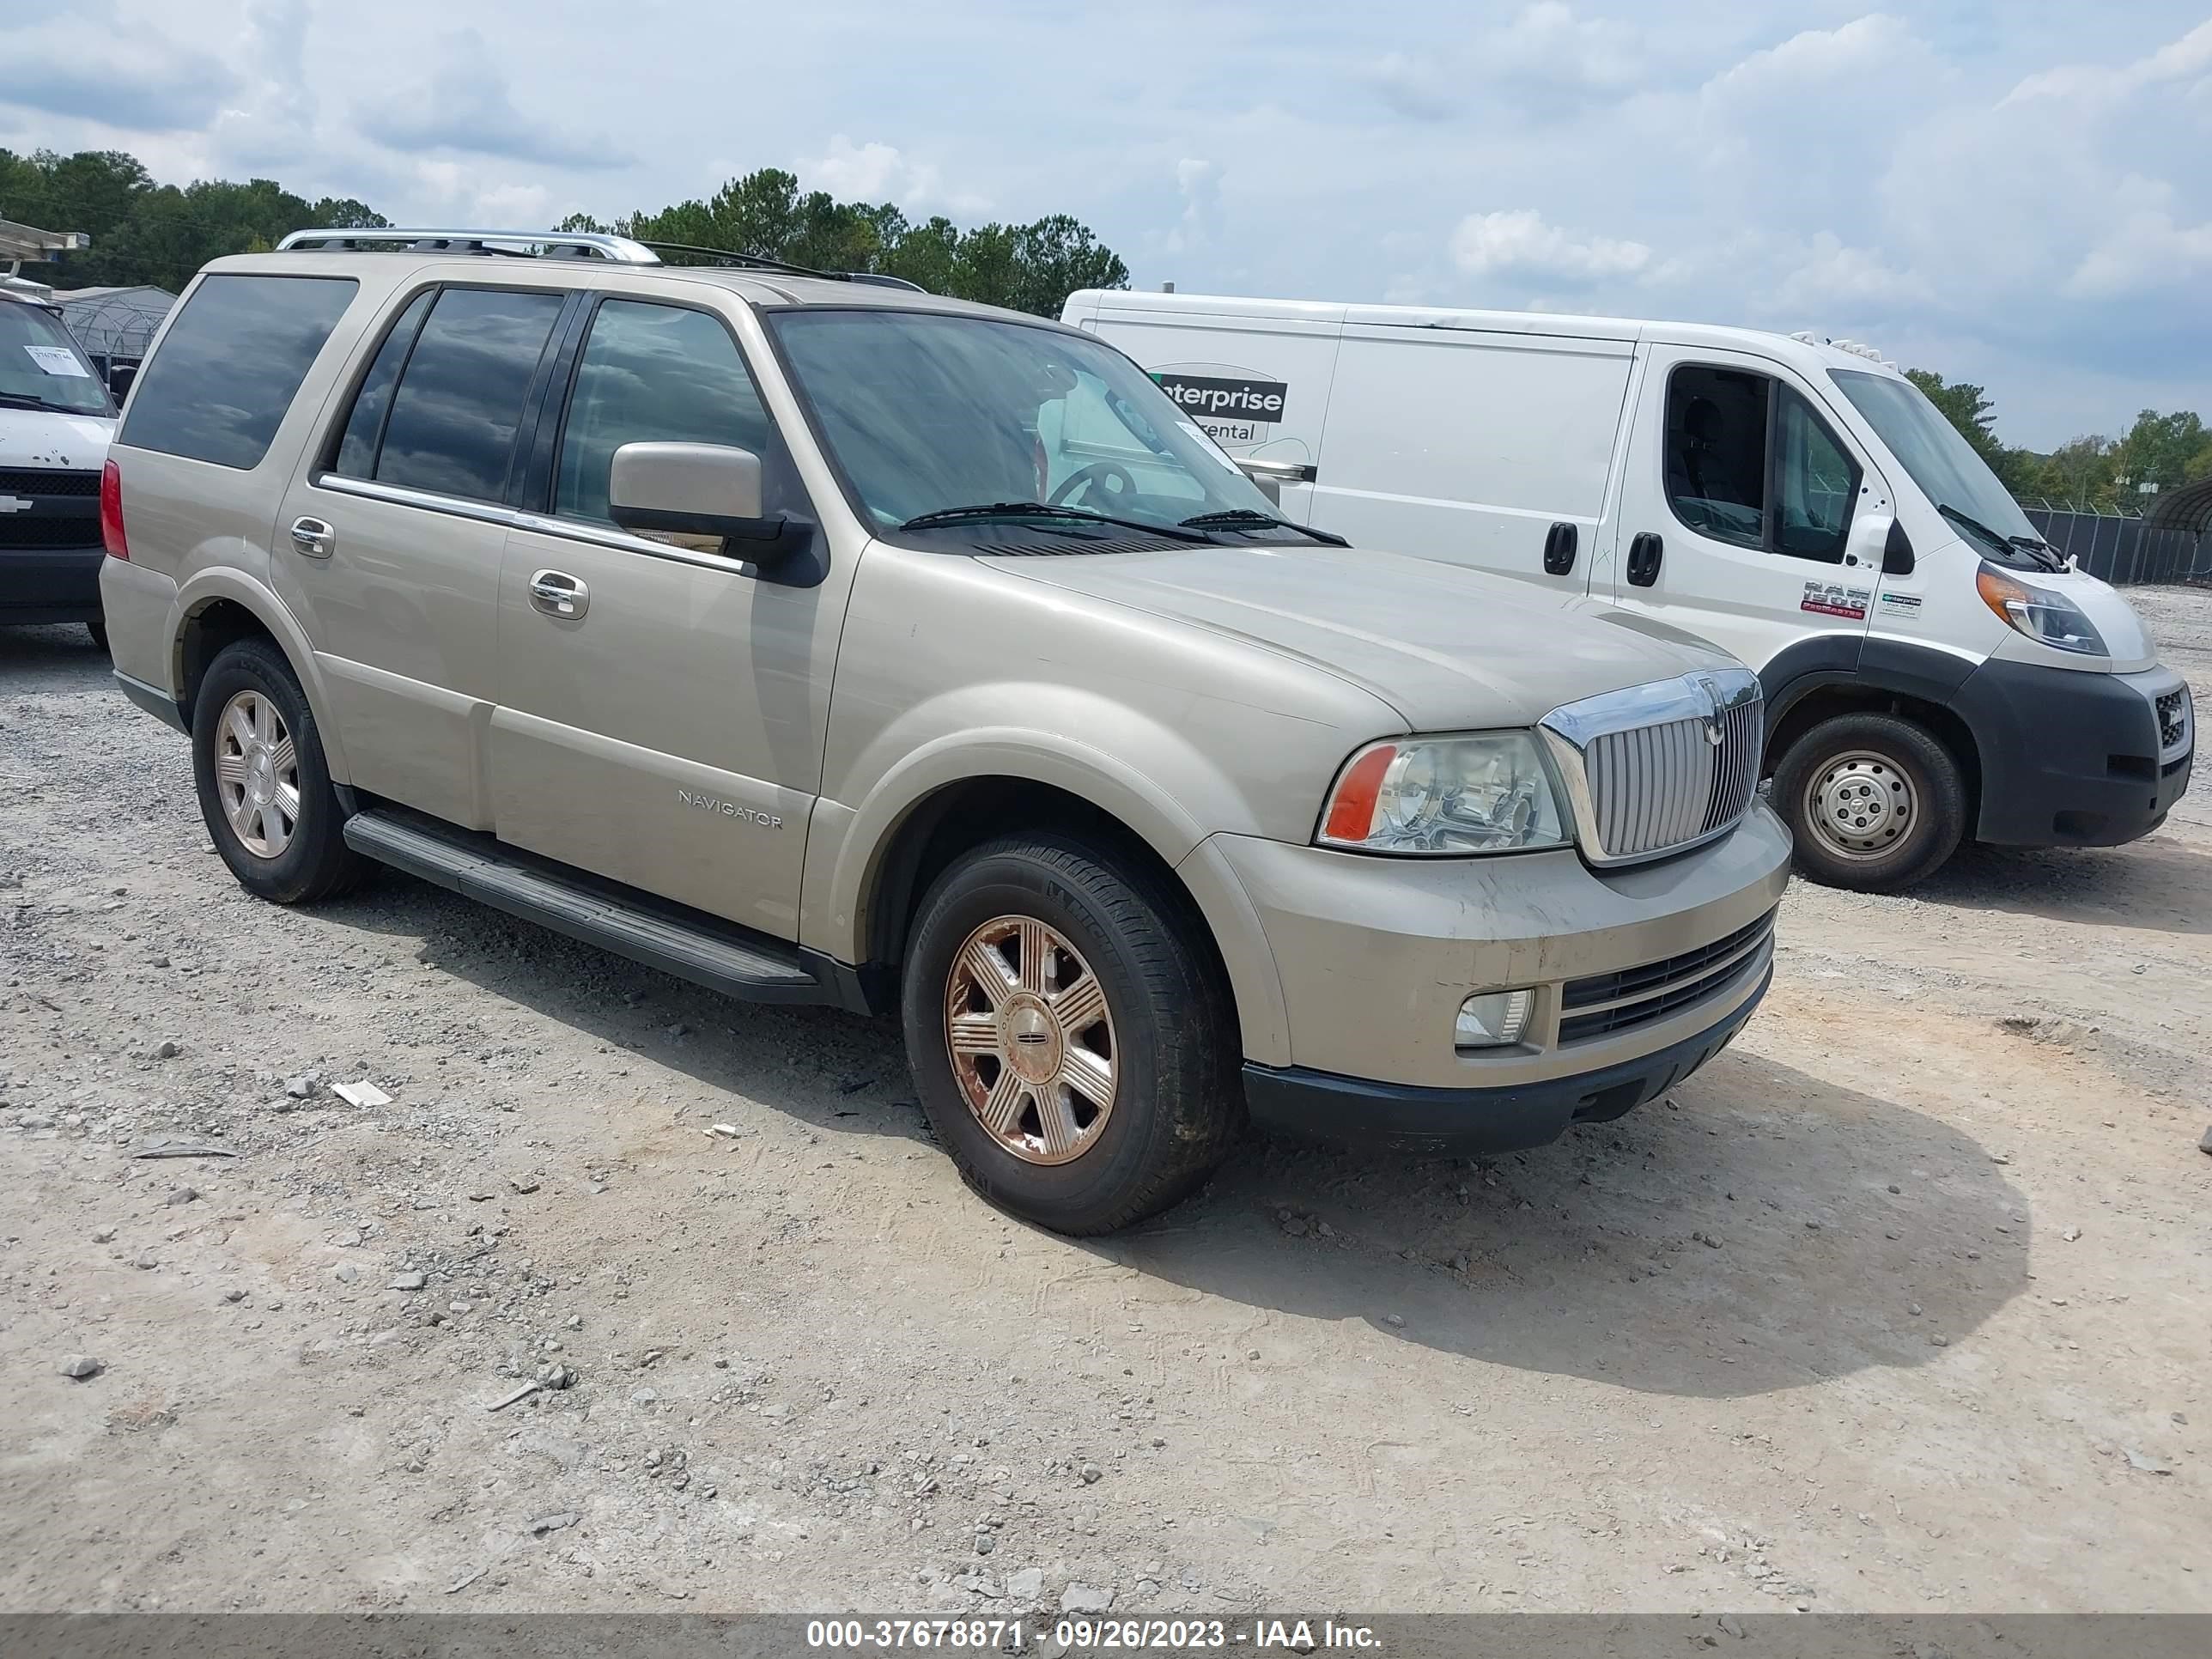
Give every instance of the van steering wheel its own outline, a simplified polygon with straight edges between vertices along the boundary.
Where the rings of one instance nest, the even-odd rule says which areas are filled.
[[[1094,487],[1100,492],[1095,505],[1118,510],[1135,491],[1134,476],[1122,465],[1109,460],[1087,465],[1062,482],[1049,495],[1048,505],[1062,505],[1079,490],[1087,491]]]

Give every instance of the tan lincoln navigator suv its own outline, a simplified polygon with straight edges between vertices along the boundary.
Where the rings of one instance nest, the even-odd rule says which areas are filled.
[[[283,904],[331,896],[380,862],[733,996],[899,1012],[922,1107],[968,1179],[1007,1209],[1070,1233],[1110,1231],[1174,1203],[1219,1161],[1247,1117],[1314,1134],[1478,1150],[1532,1146],[1668,1090],[1726,1045],[1765,990],[1790,846],[1753,788],[1763,714],[1756,678],[1711,649],[1465,570],[1360,548],[1293,523],[1125,356],[1084,331],[860,278],[729,257],[688,265],[619,237],[411,231],[301,233],[276,252],[211,264],[172,313],[132,390],[103,480],[104,604],[122,690],[190,738],[205,823],[239,882]]]

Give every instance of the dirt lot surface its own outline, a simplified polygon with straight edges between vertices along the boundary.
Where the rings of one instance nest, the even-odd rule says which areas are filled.
[[[2148,842],[2107,853],[1970,854],[1910,899],[1792,889],[1774,993],[1739,1043],[1662,1105],[1487,1166],[1248,1145],[1199,1199],[1127,1237],[1075,1244],[1005,1221],[968,1194],[921,1131],[894,1030],[832,1012],[740,1007],[395,876],[313,914],[251,901],[208,854],[183,741],[124,703],[77,629],[0,635],[0,1609],[1165,1609],[2212,1610],[2212,784]],[[2143,594],[2161,643],[2212,708],[2212,592]],[[329,1088],[367,1079],[390,1103],[349,1105]],[[149,1158],[177,1139],[236,1155]]]

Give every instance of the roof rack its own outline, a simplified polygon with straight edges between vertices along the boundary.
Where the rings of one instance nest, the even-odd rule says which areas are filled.
[[[606,233],[386,228],[330,228],[297,230],[282,238],[276,250],[343,252],[384,249],[485,256],[589,259],[636,265],[662,265],[662,253],[691,256],[733,266],[827,280],[841,280],[922,292],[918,283],[878,273],[825,271],[784,261],[722,249],[676,242],[642,241]]]

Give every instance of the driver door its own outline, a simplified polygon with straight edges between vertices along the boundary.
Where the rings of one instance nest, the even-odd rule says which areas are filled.
[[[1613,601],[1706,639],[1759,669],[1786,645],[1816,635],[1838,635],[1853,663],[1867,627],[1879,565],[1865,562],[1850,533],[1855,519],[1888,496],[1886,486],[1838,426],[1770,361],[1742,354],[1662,345],[1650,347],[1623,483],[1620,528],[1609,577]]]

